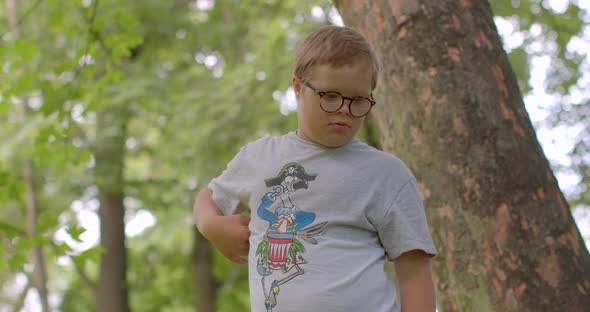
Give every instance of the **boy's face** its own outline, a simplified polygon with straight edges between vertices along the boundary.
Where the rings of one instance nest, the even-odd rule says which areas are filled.
[[[369,98],[371,93],[372,68],[364,62],[357,62],[352,65],[348,65],[340,67],[333,67],[329,65],[318,65],[311,69],[307,82],[311,85],[307,86],[297,77],[293,76],[293,86],[298,102],[298,134],[302,139],[320,144],[329,147],[339,147],[351,141],[362,125],[365,117],[357,118],[351,115],[349,110],[350,100],[345,100],[340,110],[333,112],[326,112],[320,106],[320,97],[310,86],[314,87],[318,91],[334,91],[340,93],[343,97],[355,98],[360,96]]]

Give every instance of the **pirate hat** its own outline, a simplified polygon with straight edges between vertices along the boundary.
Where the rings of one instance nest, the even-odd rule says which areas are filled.
[[[306,172],[304,167],[297,163],[291,162],[293,163],[288,163],[283,166],[279,173],[276,177],[270,178],[265,180],[266,186],[269,187],[273,186],[280,185],[283,180],[288,176],[294,176],[302,180],[295,185],[295,189],[302,188],[307,188],[307,182],[315,180],[317,174],[311,174]]]

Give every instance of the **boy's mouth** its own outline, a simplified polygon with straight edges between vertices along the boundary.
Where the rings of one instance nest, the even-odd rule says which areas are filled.
[[[343,122],[332,122],[334,123],[330,123],[329,125],[334,126],[340,128],[348,128],[352,127],[348,124]]]

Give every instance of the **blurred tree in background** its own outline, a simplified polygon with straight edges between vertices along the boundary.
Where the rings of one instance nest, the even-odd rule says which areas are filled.
[[[195,311],[197,307],[219,311],[246,311],[249,306],[246,267],[233,265],[209,249],[193,228],[191,210],[195,193],[220,171],[241,145],[265,134],[279,134],[296,127],[292,97],[288,91],[295,44],[307,32],[338,19],[330,1],[178,0],[171,1],[89,0],[4,0],[0,9],[0,281],[0,311],[21,310],[27,297],[42,307],[37,289],[48,289],[47,304],[55,311],[87,311],[109,308],[96,301],[102,264],[106,256],[98,238],[100,194],[113,194],[124,207],[112,208],[120,223],[116,231],[124,235],[112,240],[123,248],[115,264],[124,274],[116,276],[126,290],[116,309],[142,311]],[[493,1],[494,11],[524,33],[522,43],[510,49],[510,57],[524,91],[533,92],[529,84],[531,60],[537,55],[549,54],[553,63],[549,90],[560,96],[563,109],[553,112],[554,121],[587,128],[588,96],[572,97],[583,91],[589,80],[582,78],[589,61],[566,48],[572,40],[588,41],[588,14],[572,3],[564,12],[552,11],[543,1]],[[588,131],[580,130],[571,168],[557,169],[574,170],[588,185]],[[32,255],[37,246],[42,252],[47,280],[33,278],[40,266]],[[574,203],[590,203],[587,187],[572,193]],[[30,226],[32,204],[36,207],[34,234]],[[207,305],[204,294],[217,294],[215,303]],[[538,48],[536,42],[543,42],[552,49]],[[211,272],[205,277],[191,272]]]

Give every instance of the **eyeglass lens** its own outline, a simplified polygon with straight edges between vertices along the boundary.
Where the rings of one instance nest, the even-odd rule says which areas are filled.
[[[337,93],[333,92],[326,92],[320,100],[320,104],[325,111],[330,112],[334,112],[340,109],[344,102],[342,96]],[[354,99],[350,104],[350,111],[353,116],[361,117],[368,113],[371,108],[371,103],[369,99],[359,97]]]

